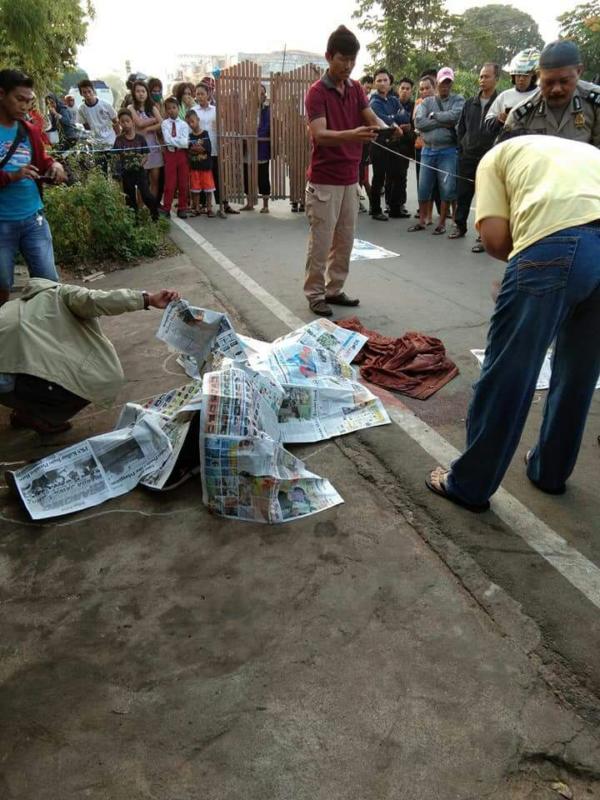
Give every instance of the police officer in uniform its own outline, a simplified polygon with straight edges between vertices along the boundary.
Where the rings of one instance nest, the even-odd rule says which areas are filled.
[[[500,141],[520,133],[545,134],[587,143],[600,147],[600,86],[580,80],[583,68],[578,47],[573,41],[559,40],[546,45],[539,59],[539,89],[525,102],[512,109],[505,123],[504,128],[498,139]]]

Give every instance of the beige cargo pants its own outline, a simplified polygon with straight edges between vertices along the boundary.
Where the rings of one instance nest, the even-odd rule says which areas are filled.
[[[306,200],[305,207],[310,226],[305,276],[304,291],[309,303],[337,295],[341,293],[349,271],[349,262],[354,239],[355,225],[359,207],[360,190],[358,183],[345,186],[317,184],[308,182],[306,189]]]

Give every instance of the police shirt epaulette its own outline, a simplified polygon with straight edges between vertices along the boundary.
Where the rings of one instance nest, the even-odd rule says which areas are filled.
[[[534,107],[533,103],[529,99],[527,102],[520,106],[516,108],[513,113],[518,121],[522,120]]]
[[[600,92],[594,91],[593,90],[588,92],[585,98],[596,105],[600,106]]]

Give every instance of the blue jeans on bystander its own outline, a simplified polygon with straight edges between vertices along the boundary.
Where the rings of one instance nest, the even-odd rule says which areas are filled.
[[[51,232],[47,220],[42,212],[37,212],[31,216],[21,220],[0,220],[0,290],[10,290],[13,284],[14,276],[14,266],[16,254],[20,251],[28,267],[30,276],[58,281],[59,279],[55,264]]]
[[[467,417],[467,448],[452,465],[445,484],[449,493],[471,504],[483,505],[498,488],[518,445],[534,394],[538,376],[549,346],[555,341],[552,375],[538,441],[528,462],[527,475],[539,488],[552,493],[561,492],[576,463],[587,416],[600,371],[600,223],[565,229],[545,237],[517,254],[508,263],[489,330],[484,362]]]
[[[436,186],[438,187],[441,201],[448,202],[455,200],[457,196],[456,179],[458,156],[456,147],[431,148],[426,146],[422,150],[418,186],[418,196],[419,204],[433,199]]]

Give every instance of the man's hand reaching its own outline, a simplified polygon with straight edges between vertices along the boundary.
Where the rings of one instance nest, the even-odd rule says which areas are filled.
[[[164,289],[154,293],[148,293],[148,303],[150,307],[154,307],[160,309],[164,309],[170,302],[180,300],[180,294],[176,290]]]

